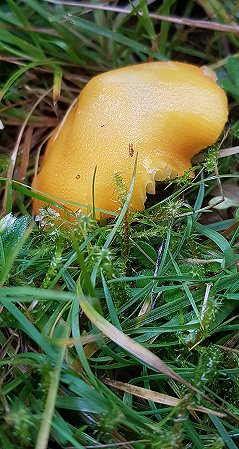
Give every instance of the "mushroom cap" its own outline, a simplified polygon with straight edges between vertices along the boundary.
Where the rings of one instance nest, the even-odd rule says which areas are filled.
[[[132,179],[136,155],[138,153],[135,183],[131,201],[131,210],[143,211],[147,193],[155,193],[155,182],[181,175],[191,166],[191,158],[202,149],[214,143],[222,131],[227,120],[228,112],[227,99],[225,93],[216,83],[215,73],[205,67],[200,68],[189,64],[168,61],[147,63],[122,68],[104,73],[91,79],[81,92],[77,102],[54,132],[47,145],[40,172],[34,179],[32,186],[45,193],[91,207],[92,203],[92,183],[95,167],[97,167],[94,185],[95,207],[104,210],[115,211],[119,210],[119,186],[116,181],[116,177],[122,180],[127,192]],[[34,199],[33,205],[35,214],[42,205],[41,201]],[[75,212],[79,207],[63,203]]]

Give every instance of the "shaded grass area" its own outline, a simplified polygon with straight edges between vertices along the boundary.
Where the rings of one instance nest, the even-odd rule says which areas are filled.
[[[112,447],[141,449],[172,448],[235,448],[239,446],[238,337],[238,311],[239,289],[238,264],[238,123],[237,119],[239,73],[237,24],[238,12],[234,1],[205,0],[181,2],[170,0],[133,3],[117,2],[104,4],[34,0],[6,0],[0,12],[0,41],[1,119],[5,127],[1,134],[1,178],[3,217],[0,222],[0,294],[1,312],[0,325],[1,359],[0,444],[4,449],[27,448],[43,449]],[[121,196],[120,215],[107,221],[95,221],[91,212],[69,217],[69,211],[60,220],[49,206],[33,222],[30,199],[40,194],[29,189],[39,154],[51,131],[91,76],[112,68],[140,62],[171,59],[215,67],[220,83],[229,95],[230,119],[224,135],[216,145],[194,161],[195,178],[189,173],[169,184],[160,184],[155,198],[149,198],[146,212],[137,215],[128,209],[131,192]],[[227,192],[225,202],[219,202],[222,189]]]

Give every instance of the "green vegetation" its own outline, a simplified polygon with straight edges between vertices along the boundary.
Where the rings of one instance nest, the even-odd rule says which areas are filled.
[[[237,2],[217,0],[175,0],[103,3],[53,0],[4,0],[0,13],[0,45],[1,119],[5,128],[1,132],[0,161],[3,217],[0,221],[0,367],[0,447],[4,449],[68,449],[72,448],[183,449],[236,449],[239,445],[239,356],[238,343],[239,313],[238,238],[239,202],[237,145],[239,136],[238,106],[239,94],[239,43]],[[130,192],[122,193],[121,214],[107,221],[95,221],[92,214],[78,214],[70,221],[57,218],[52,207],[45,207],[35,221],[31,218],[31,196],[40,196],[29,189],[38,155],[49,134],[86,82],[95,74],[112,68],[145,61],[173,59],[212,67],[217,71],[219,82],[229,95],[230,121],[220,141],[212,148],[195,158],[193,171],[172,182],[159,185],[157,194],[149,200],[147,210],[141,214],[132,213],[128,208]],[[160,21],[157,15],[169,16],[169,20]],[[225,194],[226,200],[221,202],[221,188]],[[184,19],[172,23],[170,17]]]

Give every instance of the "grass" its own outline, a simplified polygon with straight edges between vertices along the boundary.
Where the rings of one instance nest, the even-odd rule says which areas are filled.
[[[239,134],[238,107],[239,63],[236,3],[232,1],[206,0],[181,2],[176,0],[101,3],[51,0],[5,0],[0,11],[0,45],[1,119],[5,128],[1,131],[0,158],[2,202],[2,217],[0,221],[0,346],[1,385],[0,396],[0,447],[7,449],[113,448],[142,449],[205,448],[218,449],[239,447],[238,331],[239,327],[238,224],[238,142]],[[84,85],[95,74],[113,68],[145,61],[173,59],[212,67],[216,70],[219,82],[229,96],[230,117],[225,134],[218,143],[194,161],[194,178],[188,173],[172,182],[161,184],[154,199],[149,202],[144,213],[133,213],[128,210],[134,177],[129,191],[124,197],[120,215],[107,221],[96,221],[93,214],[79,215],[71,225],[67,219],[57,219],[50,206],[34,222],[31,210],[31,198],[41,194],[29,190],[39,150]],[[227,193],[225,202],[218,202],[222,187]],[[49,205],[57,203],[57,198],[52,198]]]

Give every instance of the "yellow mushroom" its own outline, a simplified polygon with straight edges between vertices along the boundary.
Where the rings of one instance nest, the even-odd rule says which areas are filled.
[[[94,187],[96,208],[112,211],[119,210],[119,188],[116,182],[116,177],[121,178],[127,191],[131,183],[136,154],[138,154],[135,184],[131,200],[131,210],[143,211],[147,193],[155,194],[155,182],[182,175],[191,165],[190,159],[202,149],[214,143],[222,131],[227,120],[228,112],[227,99],[225,93],[216,83],[215,73],[204,67],[200,68],[189,64],[168,61],[147,63],[122,68],[104,73],[91,79],[81,92],[77,102],[54,132],[48,143],[39,174],[35,178],[32,185],[36,189],[48,194],[91,207],[92,203],[92,181],[95,167],[97,167]],[[43,202],[33,199],[34,212],[37,213]],[[79,207],[63,203],[75,212]]]

